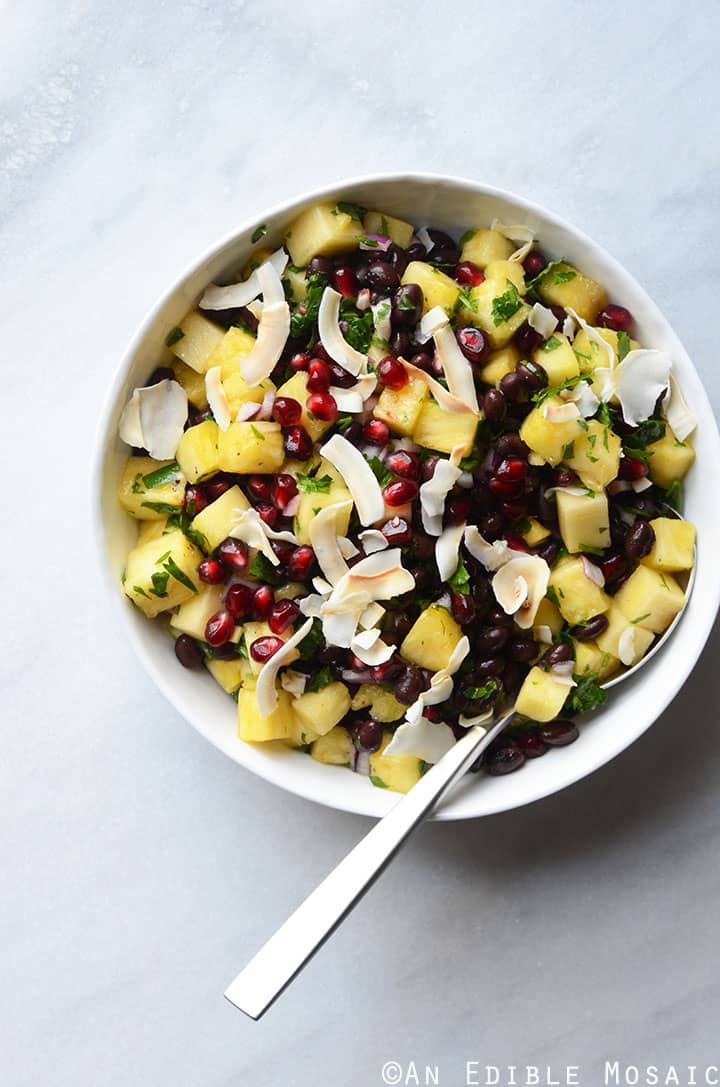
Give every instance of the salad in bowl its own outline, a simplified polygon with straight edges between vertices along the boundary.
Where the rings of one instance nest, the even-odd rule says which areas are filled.
[[[666,352],[637,339],[632,313],[580,266],[542,248],[529,226],[499,221],[471,224],[458,236],[353,203],[322,201],[304,209],[288,226],[278,248],[264,249],[267,228],[257,227],[251,260],[223,283],[209,283],[188,315],[166,331],[166,350],[124,406],[118,432],[130,449],[117,497],[139,528],[121,575],[124,593],[142,613],[168,628],[180,666],[206,670],[238,706],[238,743],[282,743],[305,751],[316,761],[364,772],[373,786],[405,793],[471,726],[491,720],[496,705],[511,698],[518,709],[514,725],[482,757],[484,771],[499,776],[578,738],[577,717],[605,701],[604,682],[639,663],[682,609],[695,557],[695,527],[679,516],[683,479],[693,464],[695,423]]]

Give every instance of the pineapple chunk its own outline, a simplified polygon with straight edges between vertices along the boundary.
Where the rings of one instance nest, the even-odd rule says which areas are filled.
[[[583,433],[571,442],[569,449],[564,450],[563,458],[569,466],[576,471],[585,485],[592,490],[601,489],[615,479],[618,474],[622,446],[621,439],[608,426],[604,426],[598,419],[590,419],[585,425]]]
[[[341,726],[337,726],[329,732],[312,743],[310,754],[316,760],[327,765],[350,766],[354,755],[354,747],[349,732]]]
[[[150,618],[184,603],[198,592],[197,566],[204,556],[183,533],[179,528],[131,550],[127,557],[123,586],[125,594]]]
[[[314,442],[319,441],[322,436],[333,424],[319,419],[309,414],[306,409],[306,404],[309,394],[307,390],[307,372],[299,371],[277,389],[277,395],[281,397],[288,397],[297,401],[301,406],[301,424],[307,431]]]
[[[138,520],[165,520],[168,514],[180,509],[183,502],[185,487],[185,479],[176,461],[157,461],[149,457],[133,456],[127,460],[119,485],[118,495],[120,503],[129,514]]]
[[[307,294],[307,278],[306,269],[300,268],[291,265],[287,267],[283,276],[283,281],[289,289],[290,298],[293,302],[298,303],[305,301]]]
[[[552,422],[544,417],[544,409],[545,405],[562,403],[558,398],[548,398],[545,403],[537,406],[526,417],[519,432],[522,439],[529,446],[531,450],[552,466],[559,464],[571,443],[580,438],[583,433],[584,420],[575,419],[564,422]]]
[[[500,382],[505,375],[514,371],[521,359],[520,353],[514,345],[509,344],[505,347],[492,353],[480,373],[480,377],[483,382],[489,385],[499,386]]]
[[[219,470],[219,459],[218,444],[219,428],[213,420],[208,419],[194,426],[189,427],[182,435],[176,451],[176,459],[188,481],[193,484],[211,476]]]
[[[307,733],[314,733],[315,737],[327,734],[342,720],[350,709],[351,699],[348,689],[344,683],[337,681],[328,684],[318,691],[304,693],[293,701],[293,712],[302,729]]]
[[[548,627],[555,638],[560,633],[564,625],[564,620],[559,610],[551,600],[544,598],[540,603],[536,616],[533,629],[543,626]]]
[[[535,547],[550,536],[551,532],[535,518],[529,517],[529,527],[522,532],[522,536],[529,547]]]
[[[305,209],[290,225],[285,234],[285,245],[295,266],[306,266],[314,256],[331,256],[356,249],[363,230],[361,222],[335,205],[320,203]]]
[[[221,369],[221,378],[223,382],[232,376],[239,373],[241,359],[249,354],[256,342],[256,337],[245,329],[233,326],[227,330],[208,361],[208,369],[219,365]]]
[[[245,511],[251,506],[239,486],[234,485],[202,510],[193,519],[191,523],[192,533],[196,535],[198,541],[208,553],[214,551],[222,541],[228,537],[233,526],[234,514],[236,510]]]
[[[535,666],[527,674],[518,694],[515,708],[518,713],[538,722],[549,722],[559,715],[571,689],[567,685],[559,683],[552,673]]]
[[[434,672],[447,667],[451,655],[462,636],[462,630],[455,620],[445,608],[433,603],[422,612],[405,638],[400,648],[401,654],[408,660]]]
[[[521,262],[499,259],[489,263],[485,269],[486,279],[494,279],[500,284],[506,286],[511,283],[517,288],[519,294],[524,295],[526,291],[524,271]]]
[[[321,458],[315,476],[320,479],[328,475],[332,481],[327,492],[301,492],[299,507],[294,519],[294,532],[301,544],[310,544],[310,524],[316,514],[325,507],[338,504],[345,507],[336,511],[334,517],[337,536],[347,536],[352,509],[352,497],[342,478],[333,465]],[[303,466],[303,473],[309,471],[309,467]]]
[[[461,446],[463,456],[469,456],[472,452],[479,418],[471,413],[452,413],[444,411],[434,400],[428,399],[423,404],[412,433],[413,440],[420,445],[440,452],[451,453],[456,446]]]
[[[486,334],[494,350],[504,347],[527,318],[531,308],[520,298],[524,290],[521,267],[514,263],[499,261],[490,265],[484,282],[470,290],[461,309],[461,318],[465,323],[482,329]],[[509,270],[500,272],[507,265]],[[490,274],[494,269],[498,274]]]
[[[218,458],[220,470],[240,474],[253,473],[272,473],[279,470],[284,460],[283,437],[280,424],[274,422],[260,421],[256,422],[245,421],[231,423],[227,430],[218,432]]]
[[[428,401],[429,395],[428,387],[423,380],[417,377],[411,377],[405,387],[397,391],[385,387],[381,393],[373,413],[375,417],[385,422],[392,431],[406,437],[412,434],[424,404]]]
[[[582,373],[592,372],[597,367],[608,367],[608,355],[595,340],[591,338],[586,329],[580,329],[573,341],[573,349]],[[618,332],[602,327],[594,327],[594,332],[607,342],[613,350],[615,364],[619,360],[618,340]],[[630,339],[630,350],[638,349],[640,345],[637,341]],[[599,394],[602,390],[594,388],[595,392]]]
[[[566,309],[569,307],[575,310],[583,319],[592,324],[599,313],[608,303],[608,296],[603,286],[584,274],[567,262],[561,262],[548,269],[547,274],[543,275],[538,286],[538,290],[543,302],[549,305],[557,305]]]
[[[507,260],[515,249],[515,245],[497,230],[487,229],[480,229],[464,235],[465,240],[462,246],[461,261],[471,261],[483,270],[491,263],[500,260]]]
[[[560,532],[567,551],[573,553],[590,549],[605,548],[610,545],[609,514],[607,496],[603,490],[591,494],[575,495],[559,489],[556,493],[557,510]]]
[[[582,559],[568,557],[559,561],[550,573],[549,586],[557,598],[557,604],[562,615],[568,624],[575,625],[584,622],[596,615],[606,612],[610,608],[611,601],[608,595],[585,575]]]
[[[198,312],[192,311],[179,323],[178,328],[183,332],[183,336],[174,343],[171,348],[172,352],[189,367],[201,374],[205,373],[212,364],[210,360],[215,350],[223,339],[225,333],[223,329]]]
[[[566,381],[578,376],[580,372],[578,359],[568,339],[557,331],[533,352],[533,361],[544,368],[548,377],[548,384],[552,387],[560,386]]]
[[[689,522],[678,519],[661,517],[651,520],[650,524],[655,532],[655,542],[651,551],[643,562],[659,570],[673,572],[690,570],[694,563],[694,553],[696,533],[695,526]]]
[[[245,644],[249,650],[255,640],[271,636],[280,638],[284,642],[292,633],[292,629],[286,632],[276,636],[265,620],[261,621],[250,621],[243,624],[241,635],[245,640]],[[259,674],[263,666],[261,662],[255,661],[251,655],[248,657],[250,673],[255,677]]]
[[[299,717],[293,715],[292,733],[286,741],[287,745],[293,748],[306,748],[319,738],[317,733],[302,722]]]
[[[375,234],[388,237],[398,246],[404,249],[408,247],[413,237],[414,229],[411,224],[389,215],[375,211],[369,211],[365,216],[363,223],[364,234]]]
[[[170,626],[174,631],[187,634],[199,640],[205,641],[205,633],[206,625],[211,616],[221,609],[224,590],[224,585],[208,585],[202,587],[198,594],[183,603],[172,616],[170,620]]]
[[[159,520],[144,520],[139,522],[138,529],[137,545],[139,546],[151,540],[157,539],[171,531],[178,526],[172,526],[168,527],[168,519]]]
[[[636,624],[631,623],[619,608],[614,603],[606,614],[608,626],[596,639],[597,645],[601,652],[608,654],[617,659],[619,665],[621,639],[628,629],[633,630],[632,651],[632,658],[629,662],[629,666],[633,665],[644,656],[654,639],[653,633]]]
[[[234,660],[207,659],[205,663],[208,670],[216,681],[227,693],[232,694],[242,686],[249,673],[248,659],[238,657]]]
[[[373,785],[400,793],[407,793],[423,775],[424,765],[417,757],[410,755],[395,755],[385,756],[383,752],[392,739],[392,732],[384,732],[382,743],[378,751],[370,755],[370,779]]]
[[[606,678],[620,668],[620,661],[610,653],[603,651],[595,641],[582,642],[574,641],[575,660],[574,673],[581,676],[590,674],[601,680]]]
[[[423,314],[436,306],[440,306],[451,316],[460,293],[460,287],[456,282],[439,269],[430,264],[420,261],[411,261],[403,274],[401,281],[402,285],[413,284],[420,286],[424,297]]]
[[[193,369],[176,357],[171,364],[174,378],[184,390],[190,403],[197,408],[203,408],[207,402],[206,388],[204,375]]]
[[[245,742],[265,742],[273,740],[287,740],[292,737],[294,724],[291,698],[286,690],[278,689],[278,706],[268,717],[263,718],[260,713],[254,688],[242,686],[238,694],[238,737]]]
[[[391,692],[378,685],[370,684],[362,684],[352,699],[351,707],[352,711],[368,708],[372,719],[381,723],[390,723],[405,718],[406,707],[397,700]]]
[[[633,624],[655,633],[662,633],[684,606],[685,598],[683,590],[671,574],[666,574],[641,564],[615,595],[614,602],[620,610]]]
[[[663,438],[647,447],[649,474],[653,482],[666,490],[675,482],[683,479],[695,460],[695,452],[691,444],[687,441],[681,443],[676,437],[667,423],[665,433]]]

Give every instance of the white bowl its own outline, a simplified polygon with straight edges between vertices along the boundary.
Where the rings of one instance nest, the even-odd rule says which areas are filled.
[[[209,677],[178,666],[170,639],[160,625],[148,621],[122,594],[119,582],[126,552],[134,541],[135,525],[116,503],[116,487],[128,450],[117,436],[118,416],[133,387],[143,384],[149,372],[170,355],[164,345],[165,335],[195,305],[205,285],[243,264],[251,250],[251,235],[259,223],[268,224],[267,245],[279,242],[284,229],[304,206],[321,199],[345,199],[388,212],[418,225],[430,224],[457,234],[472,226],[487,224],[495,217],[532,226],[547,253],[568,258],[607,286],[612,299],[627,306],[635,316],[640,341],[669,352],[685,395],[699,423],[695,441],[699,461],[686,482],[685,513],[698,527],[699,542],[695,588],[681,624],[669,643],[640,673],[610,693],[607,704],[583,723],[578,743],[526,764],[521,771],[503,779],[469,774],[435,816],[441,819],[471,818],[518,807],[565,788],[609,761],[638,737],[656,720],[690,675],[709,633],[720,602],[720,579],[711,564],[716,541],[720,539],[720,438],[708,399],[694,367],[666,319],[638,283],[602,248],[560,218],[514,195],[469,181],[427,174],[368,176],[316,191],[269,210],[212,247],[167,289],[137,331],[118,369],[99,425],[94,471],[95,518],[109,585],[127,632],[145,668],[171,703],[199,732],[238,763],[286,790],[331,807],[370,816],[383,816],[396,801],[398,796],[373,787],[367,779],[342,768],[324,766],[300,752],[244,744],[236,736],[236,704]]]

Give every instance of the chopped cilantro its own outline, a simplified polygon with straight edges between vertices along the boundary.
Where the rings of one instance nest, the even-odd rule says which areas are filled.
[[[245,659],[249,659],[249,653],[246,639],[244,631],[239,640],[235,645],[235,650],[238,656]]]
[[[553,272],[553,284],[561,284],[565,282],[568,282],[575,278],[577,274],[576,270],[572,269],[568,269],[566,270]]]
[[[141,596],[147,599],[151,599],[142,587],[136,585],[132,587],[132,591],[136,594]]]
[[[463,246],[475,236],[476,230],[468,230],[460,237],[460,245]]]
[[[251,561],[247,571],[248,576],[269,583],[267,584],[276,585],[280,582],[274,566],[262,552],[257,552]]]
[[[572,440],[563,446],[562,453],[562,459],[566,461],[571,459],[575,456],[574,440]]]
[[[542,271],[526,284],[529,290],[539,287],[545,277],[551,274],[555,274],[559,268],[565,264],[564,260],[560,259],[549,263]]]
[[[550,585],[546,591],[546,596],[555,606],[559,608],[560,603],[557,592],[554,586]]]
[[[299,655],[302,660],[315,660],[319,651],[325,643],[323,634],[322,625],[319,619],[314,619],[312,627],[308,634],[302,640],[297,647]]]
[[[682,485],[681,481],[676,479],[671,484],[664,494],[664,499],[667,504],[675,510],[680,510],[682,503]]]
[[[142,482],[147,490],[179,479],[181,475],[179,465],[174,461],[169,464],[155,470],[142,477]]]
[[[601,403],[596,415],[597,420],[606,428],[612,426],[613,421],[608,404],[603,402]]]
[[[651,613],[645,613],[631,620],[630,621],[632,625],[636,625],[649,617]]]
[[[634,432],[627,438],[625,443],[628,448],[642,450],[660,440],[665,436],[666,426],[662,420],[652,419],[648,419],[640,424]]]
[[[363,353],[367,353],[374,331],[374,323],[372,311],[368,310],[361,312],[357,311],[351,299],[344,299],[340,307],[340,319],[348,326],[344,331],[344,336],[348,343],[357,350]]]
[[[208,554],[210,551],[209,542],[202,532],[190,525],[188,525],[184,530],[187,537]]]
[[[168,503],[143,501],[141,504],[142,507],[150,509],[158,513],[171,515],[177,513],[177,506]]]
[[[540,345],[540,350],[544,352],[550,352],[555,350],[561,346],[561,340],[552,334],[544,343]]]
[[[261,441],[265,441],[265,437],[259,429],[253,424],[251,424],[251,430],[256,440]]]
[[[385,486],[393,479],[393,475],[385,466],[378,456],[373,456],[368,461],[369,465],[381,487]]]
[[[458,554],[458,565],[456,570],[453,575],[449,578],[447,583],[453,592],[462,594],[466,594],[470,585],[470,577],[465,564],[462,554]]]
[[[474,701],[479,700],[483,700],[489,697],[497,691],[498,685],[495,680],[490,680],[484,685],[479,687],[477,686],[464,689],[463,693],[465,697]]]
[[[607,698],[607,692],[596,683],[596,674],[588,673],[582,676],[577,674],[573,676],[577,686],[572,689],[564,705],[564,711],[570,713],[584,713],[594,709],[605,702]]]
[[[166,347],[170,348],[186,335],[184,332],[179,326],[176,326],[171,329],[166,338],[165,343]]]
[[[498,326],[511,318],[520,308],[522,304],[517,287],[510,280],[506,280],[508,288],[503,294],[492,299],[492,313],[494,326]]]
[[[603,557],[605,553],[605,549],[585,544],[580,544],[580,551],[591,555]]]
[[[326,686],[333,681],[333,674],[330,665],[323,665],[313,678],[306,684],[305,692],[316,692],[321,690]]]
[[[194,583],[189,577],[177,564],[170,554],[163,563],[165,569],[172,577],[194,593],[198,591]]]
[[[169,578],[169,574],[166,570],[162,572],[155,572],[151,575],[151,579],[153,587],[151,591],[154,595],[160,598],[168,597],[167,586]]]
[[[384,789],[388,789],[388,785],[379,777],[377,775],[371,774],[369,777],[370,782],[376,787]]]
[[[617,333],[617,345],[618,361],[622,362],[629,352],[631,348],[631,343],[629,335],[623,331]]]
[[[355,203],[339,201],[336,207],[336,212],[344,213],[349,215],[354,219],[361,220],[366,213],[367,209]]]
[[[347,430],[354,420],[352,415],[346,414],[343,415],[339,415],[335,424],[338,431],[342,433]]]
[[[300,305],[296,306],[291,315],[290,332],[291,338],[304,339],[309,340],[315,330],[320,303],[326,284],[326,278],[319,273],[308,277],[306,298]]]
[[[467,309],[476,314],[478,305],[477,299],[472,296],[473,287],[465,287],[460,290],[456,300],[453,313],[458,313],[462,308]]]
[[[267,234],[268,229],[266,224],[262,224],[256,228],[251,237],[251,241],[254,245],[256,243]]]
[[[539,406],[545,403],[545,401],[557,395],[564,390],[573,390],[583,379],[583,375],[576,375],[567,379],[557,386],[548,387],[535,393],[532,398],[533,402]]]
[[[307,493],[329,493],[332,482],[332,478],[328,475],[320,477],[309,475],[298,474],[296,478],[297,487],[300,492]]]
[[[359,234],[357,238],[359,243],[371,248],[377,248],[379,244],[377,240],[369,237],[363,234]]]

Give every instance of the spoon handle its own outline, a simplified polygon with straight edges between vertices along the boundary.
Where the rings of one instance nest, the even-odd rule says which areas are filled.
[[[480,754],[507,725],[515,713],[511,710],[494,723],[488,732],[476,725],[432,768],[417,783],[369,832],[306,899],[259,951],[226,990],[225,995],[230,1002],[254,1020],[258,1020],[290,983],[354,907],[392,859],[413,830],[431,810],[453,781],[472,765]]]

